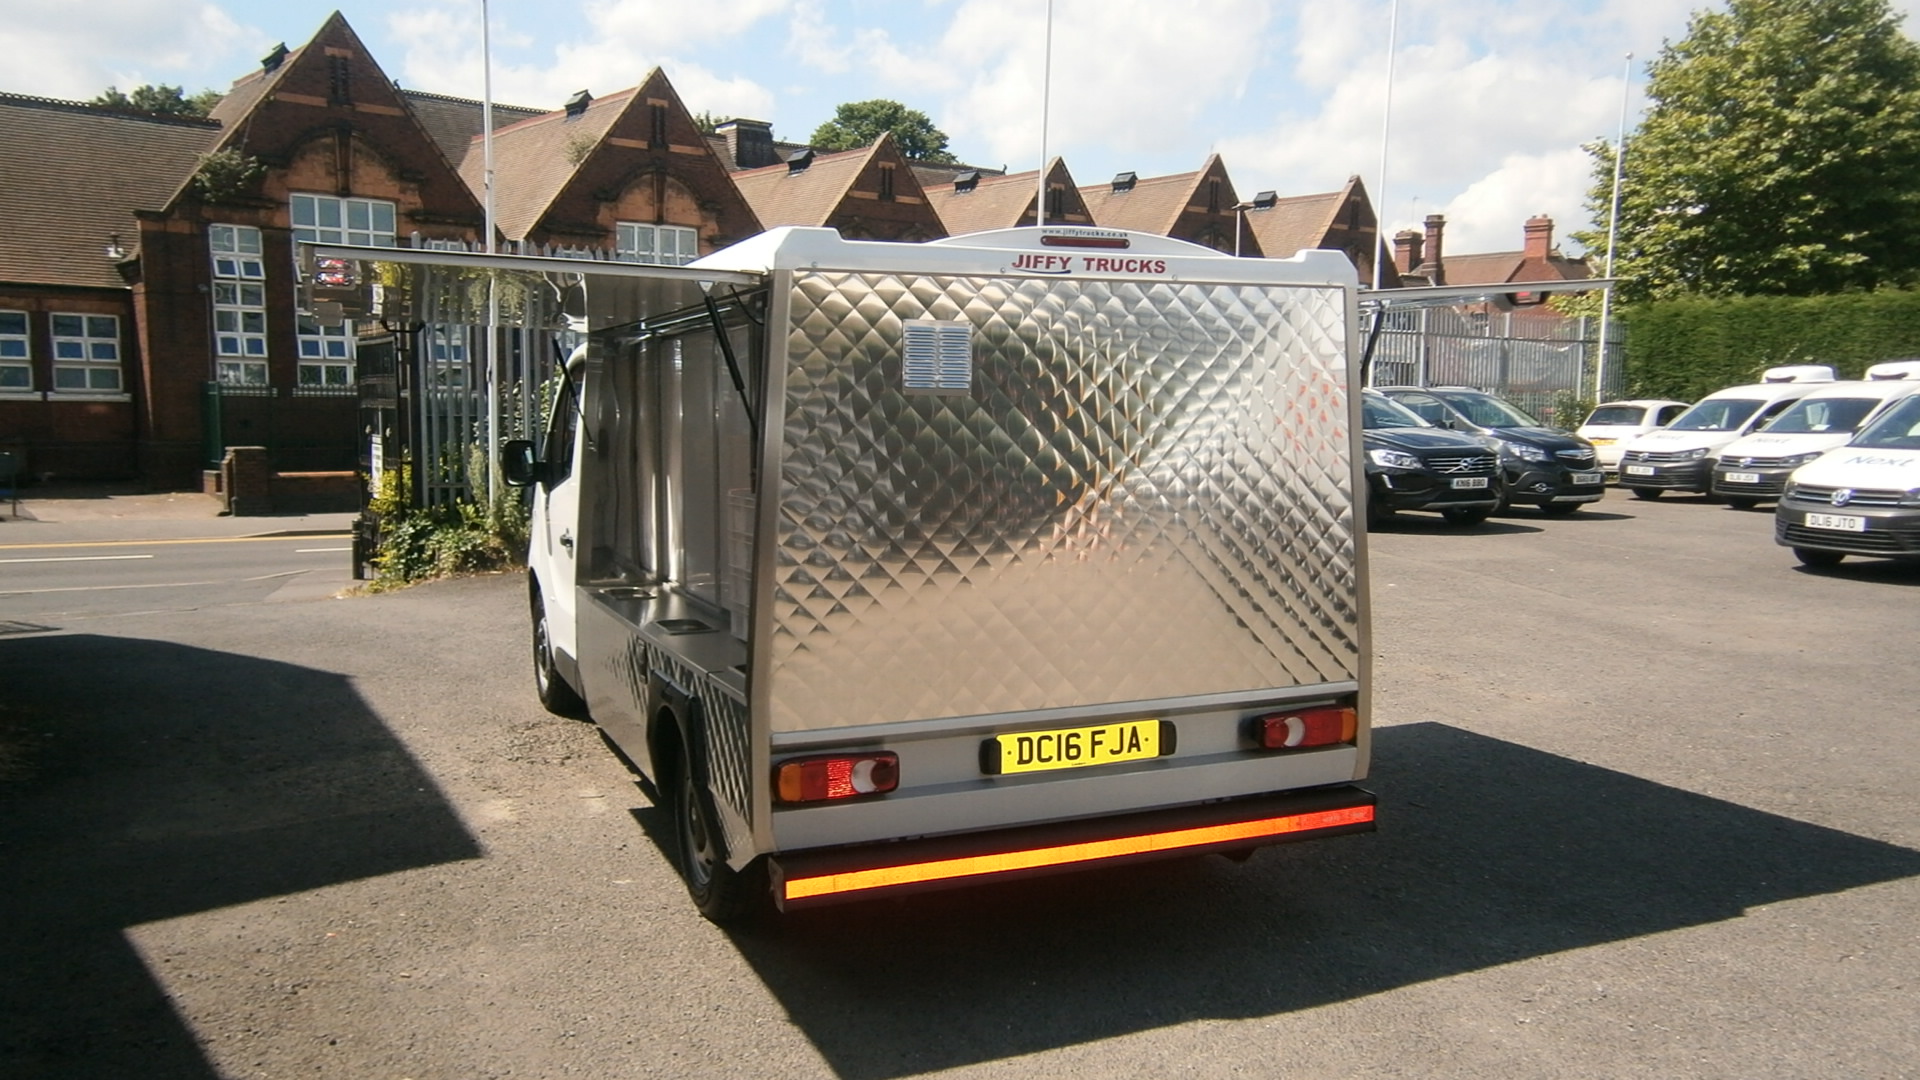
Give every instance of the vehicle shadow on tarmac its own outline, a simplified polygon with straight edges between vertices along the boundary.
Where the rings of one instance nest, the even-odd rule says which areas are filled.
[[[400,870],[477,857],[480,849],[427,775],[354,691],[347,677],[287,664],[154,641],[85,635],[8,638],[0,646],[0,732],[14,765],[0,787],[0,1076],[196,1078],[218,1076],[125,936],[127,927]]]
[[[1264,1016],[1304,1009],[1558,952],[1734,918],[1756,906],[1920,875],[1918,851],[1762,812],[1433,722],[1376,729],[1373,773],[1383,797],[1378,834],[1265,850],[1244,866],[1207,857],[796,913],[769,930],[735,935],[736,945],[839,1076],[855,1080],[893,1078],[1040,1052],[1198,1020]]]

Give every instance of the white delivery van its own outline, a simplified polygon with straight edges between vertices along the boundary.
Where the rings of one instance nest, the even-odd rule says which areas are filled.
[[[1837,382],[1818,388],[1792,404],[1763,429],[1735,440],[1720,451],[1713,467],[1711,491],[1736,508],[1749,508],[1763,500],[1778,498],[1791,472],[1829,450],[1846,444],[1863,425],[1893,401],[1920,390],[1920,361],[1901,361],[1874,365],[1867,370],[1865,380]]]
[[[1711,490],[1713,460],[1725,446],[1762,426],[1819,385],[1834,382],[1834,368],[1824,365],[1789,365],[1766,370],[1760,383],[1726,388],[1705,396],[1665,427],[1634,438],[1621,449],[1618,484],[1644,499],[1657,498],[1669,490],[1705,493]]]
[[[1775,511],[1775,542],[1790,548],[1801,563],[1810,566],[1832,566],[1850,554],[1908,559],[1920,558],[1920,394],[1908,394],[1889,404],[1844,447],[1829,451],[1793,472]]]
[[[1097,228],[1044,227],[967,235],[925,244],[850,242],[828,229],[777,228],[679,268],[541,261],[539,272],[580,293],[589,334],[557,383],[545,445],[508,444],[503,471],[531,488],[530,606],[537,686],[550,708],[586,709],[670,808],[680,865],[696,906],[713,920],[893,893],[1195,852],[1243,853],[1261,845],[1372,830],[1375,797],[1356,785],[1369,768],[1368,639],[1355,272],[1341,254],[1313,250],[1287,260],[1238,259],[1167,237]],[[469,281],[515,260],[427,253]],[[413,296],[445,292],[415,280]]]
[[[1574,434],[1593,444],[1598,463],[1609,480],[1617,479],[1620,458],[1626,443],[1639,436],[1669,424],[1686,410],[1688,403],[1666,399],[1635,399],[1602,403],[1595,407]]]

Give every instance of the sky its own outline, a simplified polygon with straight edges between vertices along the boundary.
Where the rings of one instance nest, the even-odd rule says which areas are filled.
[[[1218,152],[1241,199],[1269,189],[1283,196],[1332,191],[1359,174],[1392,231],[1444,213],[1449,253],[1518,250],[1525,218],[1544,213],[1555,220],[1555,240],[1571,255],[1581,249],[1567,234],[1592,225],[1585,201],[1593,170],[1582,144],[1633,129],[1644,106],[1645,63],[1685,33],[1690,13],[1723,0],[1051,0],[1051,49],[1045,0],[490,0],[491,78],[496,102],[553,109],[582,88],[599,95],[639,84],[653,67],[663,67],[690,111],[771,121],[776,138],[801,143],[843,103],[885,97],[926,113],[965,163],[1020,172],[1060,155],[1081,185],[1104,183],[1122,171],[1146,177],[1195,171]],[[74,100],[149,83],[222,90],[280,42],[298,48],[335,9],[344,14],[389,77],[410,89],[478,99],[486,86],[480,0],[0,0],[0,91]],[[1910,19],[1920,0],[1894,0]]]

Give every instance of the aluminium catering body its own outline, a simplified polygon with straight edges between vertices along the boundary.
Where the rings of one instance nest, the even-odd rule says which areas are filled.
[[[1129,717],[1180,715],[1214,719],[1215,740],[1182,738],[1186,762],[1235,757],[1239,716],[1248,708],[1356,694],[1364,717],[1368,646],[1358,529],[1353,269],[1337,252],[1310,252],[1291,260],[1236,259],[1169,239],[1125,233],[1126,251],[1066,248],[1035,258],[1032,229],[910,245],[843,241],[831,230],[779,229],[693,264],[769,276],[767,410],[760,472],[747,708],[733,720],[750,728],[715,740],[746,755],[714,766],[715,789],[745,796],[755,850],[780,850],[1079,816],[1355,779],[1365,774],[1368,741],[1302,758],[1246,760],[1224,769],[1138,768],[1124,777],[1057,776],[1040,785],[980,775],[976,752],[982,732]],[[901,752],[902,791],[884,800],[773,813],[765,778],[775,756],[880,742]],[[913,380],[902,342],[913,334],[935,351],[935,372]]]

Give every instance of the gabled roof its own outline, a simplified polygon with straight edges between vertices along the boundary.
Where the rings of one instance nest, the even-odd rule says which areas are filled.
[[[1352,188],[1351,181],[1347,187],[1336,191],[1279,198],[1271,208],[1257,208],[1246,210],[1246,227],[1258,237],[1262,250],[1268,257],[1287,258],[1300,251],[1318,248],[1333,230],[1338,217],[1347,204]]]
[[[285,161],[322,134],[350,129],[353,137],[377,149],[395,171],[421,187],[424,214],[443,220],[478,219],[481,210],[442,149],[339,11],[329,16],[309,42],[297,49],[276,48],[259,70],[237,80],[211,113],[224,127],[216,150],[235,150],[261,159]],[[186,192],[176,188],[174,202]]]
[[[0,94],[0,190],[6,193],[7,223],[0,231],[0,281],[75,286],[125,288],[127,284],[105,252],[114,233],[130,254],[140,237],[134,211],[160,209],[197,168],[200,155],[211,149],[222,133],[218,124],[205,120],[123,114],[78,103]]]
[[[874,156],[880,142],[864,148],[814,155],[807,168],[796,171],[786,163],[733,173],[733,179],[765,227],[825,225],[844,202],[851,187]]]
[[[1444,259],[1445,274],[1448,285],[1470,285],[1525,281],[1583,280],[1592,276],[1584,260],[1569,258],[1555,254],[1543,260],[1532,260],[1532,266],[1523,251],[1465,254],[1445,254]]]
[[[501,234],[512,241],[526,238],[589,155],[601,145],[612,126],[630,106],[639,90],[638,86],[591,100],[580,114],[570,116],[565,109],[541,114],[495,130],[494,135],[494,180],[496,221]],[[484,190],[484,169],[480,154],[468,154],[461,163],[460,174],[477,198]]]
[[[960,190],[952,179],[943,184],[928,183],[926,174],[917,164],[914,171],[921,180],[930,202],[952,235],[1031,225],[1034,220],[1034,208],[1038,195],[1038,170],[1008,175],[981,175],[970,190]],[[1065,189],[1065,220],[1093,220],[1063,160],[1057,157],[1049,163],[1049,183],[1063,185]]]
[[[859,179],[872,164],[892,162],[895,166],[896,199],[928,201],[913,171],[900,154],[891,134],[885,134],[866,148],[823,154],[814,154],[805,168],[795,169],[792,162],[734,173],[733,179],[765,227],[793,226],[827,226],[836,224],[836,218],[851,211]]]
[[[1095,222],[1104,227],[1126,229],[1158,235],[1168,235],[1193,198],[1196,187],[1205,170],[1197,172],[1137,179],[1129,191],[1115,192],[1112,183],[1080,187],[1079,192]]]
[[[460,169],[469,150],[479,146],[479,136],[483,133],[485,104],[479,101],[403,89],[402,94],[422,126],[454,167]],[[496,133],[502,128],[543,114],[544,110],[494,102],[493,107],[493,125]]]
[[[650,177],[691,195],[705,224],[701,243],[725,245],[763,230],[751,207],[732,182],[723,159],[697,125],[663,71],[656,67],[639,86],[595,98],[582,91],[568,107],[522,120],[495,131],[495,213],[500,232],[509,240],[598,246],[612,242],[613,223],[604,217],[610,206],[636,196],[642,177]],[[483,191],[483,156],[469,151],[460,174],[476,194]]]

